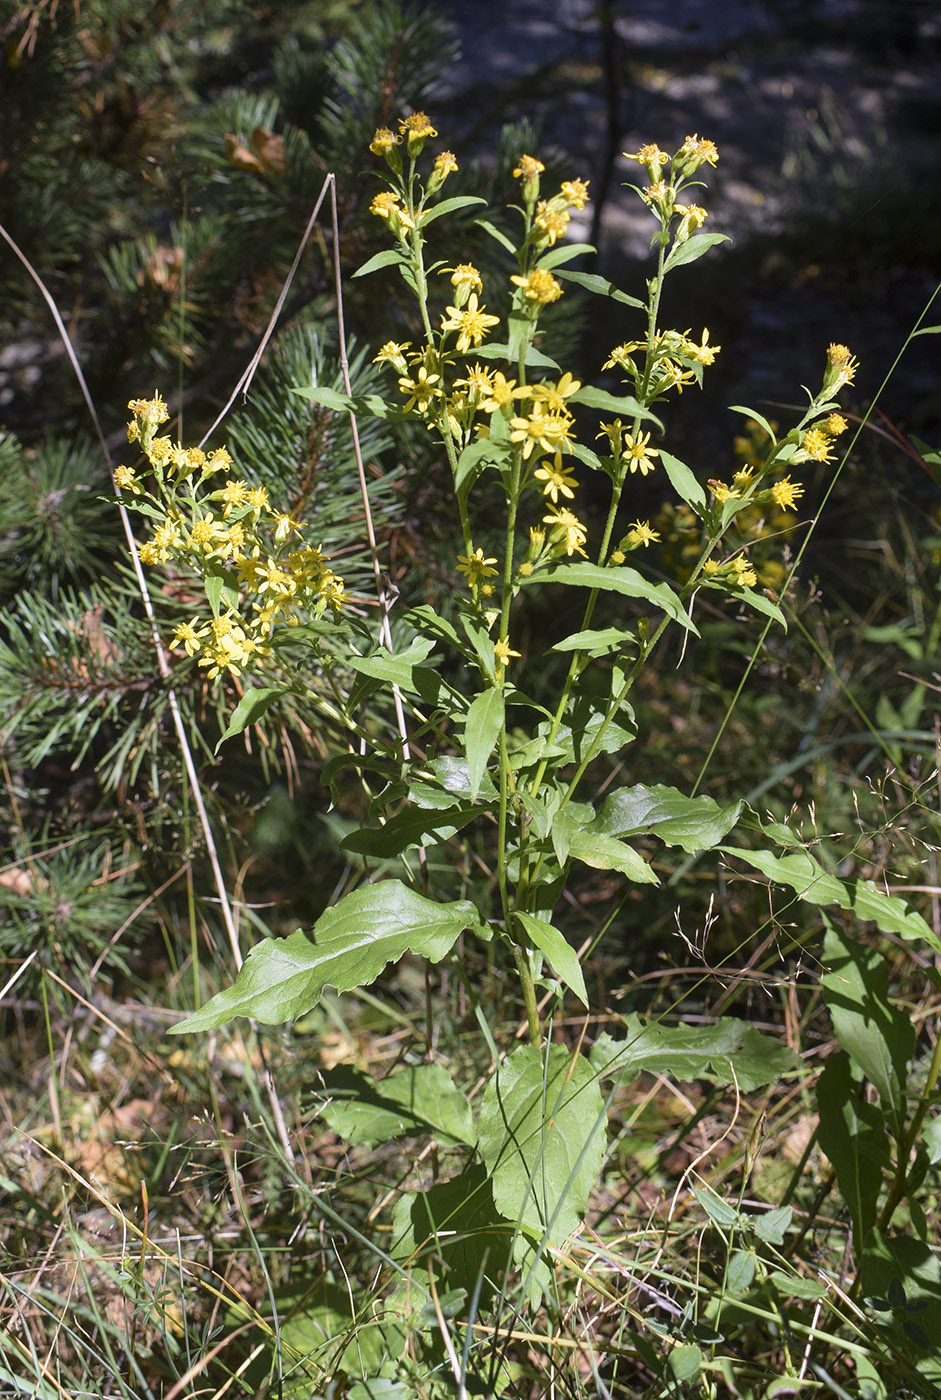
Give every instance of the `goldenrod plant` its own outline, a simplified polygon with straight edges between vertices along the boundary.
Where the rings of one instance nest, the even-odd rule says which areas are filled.
[[[618,891],[658,885],[662,850],[720,851],[810,904],[844,909],[895,937],[941,951],[937,933],[897,895],[824,868],[789,824],[759,820],[742,804],[629,780],[632,753],[646,742],[631,697],[647,667],[679,665],[704,601],[752,619],[756,639],[785,624],[783,563],[777,591],[762,585],[749,546],[759,540],[768,565],[767,513],[780,525],[806,493],[801,468],[834,461],[848,425],[837,395],[855,381],[856,357],[838,342],[821,352],[821,380],[786,430],[748,408],[748,460],[722,477],[697,472],[666,447],[671,399],[698,386],[720,350],[709,331],[662,325],[662,288],[722,242],[697,199],[720,155],[712,141],[692,134],[671,154],[652,143],[626,155],[640,170],[634,190],[650,216],[653,267],[642,299],[571,266],[589,248],[566,238],[591,194],[578,172],[554,187],[537,155],[519,152],[510,207],[516,233],[477,196],[447,192],[459,162],[421,110],[375,131],[370,145],[381,186],[370,204],[389,241],[355,276],[398,275],[415,302],[414,330],[377,350],[384,392],[298,385],[296,393],[343,418],[419,424],[447,467],[453,495],[452,611],[422,601],[399,613],[375,555],[379,595],[371,604],[351,591],[317,526],[247,479],[227,447],[189,448],[161,431],[169,418],[161,393],[130,400],[129,455],[115,475],[124,502],[146,525],[139,556],[150,569],[201,578],[204,596],[166,639],[182,664],[242,692],[218,745],[221,750],[285,699],[311,702],[331,739],[323,780],[344,803],[349,879],[310,929],[256,942],[233,983],[172,1029],[174,1034],[210,1033],[241,1015],[271,1025],[307,1017],[328,991],[359,992],[406,955],[449,968],[451,985],[482,1032],[481,1056],[469,1066],[444,1061],[429,1013],[424,1046],[380,1078],[367,1068],[326,1070],[316,1091],[321,1119],[354,1146],[426,1138],[425,1169],[407,1173],[376,1251],[384,1269],[381,1307],[334,1311],[317,1363],[335,1384],[388,1385],[398,1394],[495,1393],[508,1383],[501,1332],[524,1334],[526,1309],[561,1317],[570,1288],[606,1287],[585,1256],[582,1225],[605,1161],[607,1116],[620,1090],[644,1072],[707,1079],[745,1095],[799,1069],[793,1048],[735,1017],[669,1026],[632,1012],[587,1035],[595,1009],[579,955],[566,935],[566,892],[580,869],[606,873]],[[828,925],[823,990],[842,1052],[821,1080],[821,1143],[853,1214],[857,1266],[895,1258],[889,1232],[898,1205],[928,1157],[920,1134],[938,1077],[937,1053],[921,1076],[919,1107],[911,1113],[905,1086],[915,1067],[915,1032],[887,1000],[886,980],[863,947]],[[793,1208],[785,1202],[757,1215],[701,1184],[693,1189],[705,1223],[727,1237],[729,1266],[714,1297],[704,1287],[672,1309],[666,1362],[657,1359],[640,1315],[623,1322],[618,1344],[662,1377],[656,1394],[717,1393],[734,1370],[724,1338],[756,1315],[805,1336],[828,1285],[785,1271]],[[611,388],[585,383],[553,356],[549,307],[573,295],[609,297],[627,317],[624,338],[593,367]],[[687,523],[685,567],[671,585],[649,563],[661,535],[637,502],[655,480]],[[521,1036],[500,1035],[492,981],[478,987],[465,974],[472,939],[518,1000]],[[506,257],[504,289],[463,258],[460,229],[470,214]],[[858,1104],[864,1079],[879,1096],[886,1133],[875,1156],[862,1140],[873,1126]],[[559,623],[542,634],[528,622],[536,600]],[[346,769],[361,786],[360,819],[350,820]],[[601,930],[616,926],[621,894]],[[904,1307],[890,1289],[884,1311]]]

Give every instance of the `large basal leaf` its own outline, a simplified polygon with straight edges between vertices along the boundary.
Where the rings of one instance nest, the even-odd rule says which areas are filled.
[[[284,939],[266,939],[252,948],[233,986],[219,993],[191,1017],[170,1029],[171,1035],[212,1030],[241,1014],[266,1024],[279,1024],[305,1014],[317,1004],[326,985],[344,991],[371,984],[387,965],[411,951],[435,963],[445,956],[462,931],[480,924],[478,912],[469,900],[437,904],[393,879],[350,892],[317,921],[311,935],[299,931]]]
[[[495,1206],[505,1218],[559,1245],[578,1227],[601,1168],[605,1138],[605,1112],[596,1076],[588,1061],[555,1044],[544,1050],[529,1045],[518,1048],[500,1065],[486,1089],[480,1112],[478,1152],[490,1172]]]
[[[512,1261],[515,1228],[496,1211],[489,1175],[483,1165],[475,1162],[453,1179],[430,1186],[425,1192],[403,1195],[395,1205],[390,1252],[394,1258],[418,1264],[423,1276],[430,1265],[434,1269],[438,1290],[463,1289],[470,1300],[482,1278],[478,1307],[485,1311]]]
[[[882,1107],[892,1124],[897,1140],[905,1126],[908,1072],[915,1045],[915,1029],[910,1019],[888,1000],[888,969],[883,958],[875,950],[846,938],[826,920],[822,959],[826,972],[821,981],[823,997],[831,1016],[838,1041],[865,1077],[878,1091]]]
[[[883,1115],[878,1106],[865,1100],[860,1079],[853,1074],[849,1058],[844,1053],[829,1058],[817,1082],[817,1102],[819,1118],[818,1141],[835,1171],[840,1192],[853,1220],[853,1237],[857,1252],[861,1251],[876,1219],[884,1172],[891,1166]]]
[[[349,1067],[339,1067],[323,1074],[322,1100],[317,1110],[333,1130],[353,1145],[378,1145],[398,1137],[433,1133],[443,1144],[462,1143],[471,1147],[475,1139],[473,1119],[467,1097],[455,1086],[444,1065],[420,1064],[396,1071],[379,1081]]]
[[[743,804],[739,802],[721,807],[708,796],[689,798],[670,787],[659,785],[653,787],[637,786],[620,789],[607,797],[590,829],[620,839],[641,834],[654,834],[668,845],[677,845],[689,852],[712,848],[726,836],[738,819]]]
[[[677,595],[665,584],[652,583],[630,567],[602,567],[588,562],[578,563],[554,565],[547,569],[540,570],[531,576],[530,582],[560,582],[641,599],[660,609],[695,635],[699,635],[698,630]]]
[[[734,847],[721,847],[725,854],[737,857],[761,872],[770,880],[792,888],[803,901],[822,906],[834,904],[853,913],[862,921],[875,921],[882,932],[896,934],[908,941],[922,940],[941,953],[941,941],[922,917],[909,909],[901,896],[887,894],[870,881],[838,878],[825,871],[807,850],[802,850],[778,857],[767,851],[752,851]]]
[[[612,1079],[629,1086],[642,1072],[661,1074],[680,1082],[704,1079],[723,1085],[736,1083],[743,1093],[772,1082],[798,1065],[795,1055],[776,1040],[737,1018],[721,1018],[709,1026],[666,1026],[660,1023],[644,1024],[636,1014],[625,1017],[625,1037],[616,1039],[604,1032],[591,1049],[591,1063],[600,1079]]]

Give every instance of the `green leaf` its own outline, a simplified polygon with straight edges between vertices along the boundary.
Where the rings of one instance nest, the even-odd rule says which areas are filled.
[[[727,1231],[733,1228],[739,1222],[739,1213],[736,1207],[721,1198],[712,1190],[708,1188],[692,1187],[692,1193],[714,1225],[722,1231]]]
[[[452,213],[458,210],[480,204],[486,204],[487,200],[478,196],[465,196],[451,197],[443,200],[430,209],[426,208],[422,213],[421,224],[422,228],[443,215]]]
[[[325,406],[339,412],[348,412],[354,408],[355,404],[352,398],[332,388],[325,386],[305,386],[296,388],[294,392],[307,399]]]
[[[393,816],[382,826],[374,828],[361,828],[351,832],[340,842],[340,849],[376,859],[389,859],[415,847],[435,845],[450,839],[480,813],[478,807],[454,805],[432,809],[416,805],[410,805]]]
[[[500,735],[505,716],[505,704],[502,686],[493,686],[479,694],[470,705],[466,718],[464,741],[472,798],[476,799],[488,762]]]
[[[238,603],[238,591],[234,574],[224,572],[220,569],[204,576],[204,589],[214,617],[218,618],[222,612],[237,609]]]
[[[439,1288],[462,1288],[472,1297],[482,1277],[479,1307],[484,1312],[499,1289],[499,1281],[512,1264],[515,1228],[500,1216],[494,1205],[492,1186],[484,1165],[475,1162],[467,1166],[459,1176],[436,1184],[421,1193],[403,1195],[394,1207],[391,1249],[392,1257],[418,1265],[423,1274],[429,1266],[434,1270]]]
[[[883,1295],[896,1310],[896,1318],[912,1341],[930,1354],[918,1359],[918,1369],[927,1384],[915,1391],[933,1398],[941,1392],[941,1356],[936,1343],[941,1334],[941,1263],[938,1259],[935,1242],[925,1243],[904,1232],[890,1234],[874,1228],[867,1242],[860,1269],[863,1295]]]
[[[587,1009],[588,1002],[582,969],[574,950],[562,934],[546,921],[526,913],[518,912],[517,917],[524,927],[533,944],[544,953],[554,973],[564,985],[570,988]]]
[[[746,406],[732,405],[729,411],[735,412],[755,421],[762,427],[769,436],[771,446],[776,445],[777,441],[774,431],[769,421],[761,414],[755,410]]]
[[[667,1361],[668,1367],[674,1382],[681,1384],[692,1381],[698,1376],[702,1367],[702,1354],[700,1348],[694,1344],[682,1344],[674,1347],[670,1352]]]
[[[753,1228],[756,1235],[766,1243],[778,1246],[783,1245],[787,1231],[790,1229],[793,1217],[793,1209],[789,1206],[783,1206],[772,1210],[760,1216],[754,1218]]]
[[[586,243],[562,243],[539,257],[535,265],[541,269],[554,269],[585,254],[591,254],[597,251],[594,246]]]
[[[349,657],[348,664],[358,673],[387,684],[394,684],[404,691],[415,692],[419,690],[414,678],[414,668],[425,660],[434,647],[434,639],[420,637],[413,638],[405,652],[394,654],[381,650],[368,657]]]
[[[827,970],[821,981],[823,997],[831,1016],[838,1042],[864,1076],[877,1090],[883,1109],[891,1123],[894,1136],[899,1139],[905,1127],[907,1099],[906,1091],[909,1069],[915,1046],[915,1029],[909,1017],[890,1003],[888,993],[888,970],[884,960],[876,951],[846,937],[825,918],[826,931],[821,959]]]
[[[643,1072],[668,1076],[682,1082],[702,1078],[721,1085],[736,1083],[744,1093],[775,1080],[796,1067],[797,1061],[793,1053],[777,1041],[736,1018],[722,1018],[707,1026],[667,1026],[656,1022],[644,1023],[635,1013],[625,1017],[626,1038],[616,1040],[605,1032],[599,1037],[591,1051],[591,1062],[599,1077],[629,1085]]]
[[[274,702],[285,693],[285,688],[279,687],[252,688],[246,690],[232,714],[227,727],[215,747],[214,753],[218,753],[221,746],[227,739],[243,732],[248,725],[258,722]]]
[[[475,222],[476,226],[482,229],[503,246],[504,249],[514,255],[516,251],[515,245],[508,236],[498,229],[489,221],[482,219],[477,219]]]
[[[620,628],[610,627],[605,629],[580,631],[572,634],[548,649],[557,652],[582,651],[592,657],[599,657],[613,651],[623,650],[636,643],[636,634]]]
[[[732,1062],[736,1081],[741,1092],[750,1092],[776,1080],[797,1068],[799,1061],[793,1052],[770,1036],[758,1031],[754,1026],[746,1025],[742,1033],[742,1043]]]
[[[935,334],[941,333],[941,325],[935,325],[933,326],[923,327],[912,332],[912,338],[917,336]]]
[[[662,428],[662,423],[655,415],[645,408],[632,396],[615,396],[592,385],[585,385],[574,394],[569,396],[567,403],[578,403],[598,410],[636,417],[649,421]]]
[[[824,1296],[828,1290],[826,1286],[818,1283],[813,1280],[785,1273],[779,1270],[772,1270],[768,1276],[768,1281],[780,1295],[812,1300],[816,1300]],[[785,1390],[790,1392],[790,1382]]]
[[[431,761],[427,766],[429,770],[447,793],[465,799],[470,799],[472,791],[470,773],[467,761],[455,755],[442,757]],[[485,772],[479,785],[480,796],[489,801],[499,796],[497,789]]]
[[[615,287],[611,281],[598,275],[569,271],[564,272],[558,271],[557,276],[561,279],[572,282],[593,293],[606,296],[619,303],[638,308],[645,308],[645,303],[635,297],[629,295]]]
[[[474,905],[466,900],[439,904],[420,895],[397,880],[388,880],[350,892],[318,919],[310,936],[299,930],[285,939],[266,939],[252,948],[233,986],[223,990],[187,1020],[170,1028],[171,1035],[213,1030],[239,1015],[251,1017],[265,1024],[279,1024],[305,1014],[318,1004],[326,985],[345,992],[372,983],[387,965],[411,951],[436,963],[444,957],[464,930],[478,926],[481,919]]]
[[[725,1286],[728,1293],[734,1297],[743,1297],[751,1287],[754,1281],[756,1272],[756,1258],[753,1250],[747,1249],[735,1250],[729,1260],[725,1278]]]
[[[923,941],[941,953],[941,942],[921,916],[910,911],[901,896],[886,894],[870,881],[838,878],[827,873],[806,850],[802,850],[779,857],[765,851],[751,851],[734,847],[722,847],[724,854],[737,857],[762,873],[770,880],[793,888],[800,900],[823,906],[834,904],[851,911],[862,921],[875,921],[881,932],[898,935],[908,941]]]
[[[491,1177],[495,1207],[505,1217],[559,1246],[580,1224],[590,1193],[598,1178],[603,1158],[606,1122],[603,1102],[594,1072],[587,1061],[556,1044],[541,1048],[528,1045],[515,1049],[499,1067],[485,1090],[480,1112],[478,1151]]]
[[[380,251],[371,257],[351,275],[355,278],[366,276],[384,267],[403,262],[402,252],[397,248]]]
[[[704,489],[688,466],[661,448],[660,458],[675,491],[700,516],[706,508],[707,498]]]
[[[379,1145],[398,1137],[432,1133],[445,1145],[459,1143],[472,1146],[475,1140],[473,1117],[466,1097],[454,1084],[446,1069],[440,1064],[419,1064],[395,1071],[380,1081],[349,1067],[340,1067],[323,1073],[323,1086],[316,1096],[318,1111],[333,1130],[353,1145]]]
[[[595,869],[615,870],[625,875],[635,883],[659,883],[659,878],[649,864],[634,850],[617,839],[595,831],[581,829],[572,835],[569,846],[569,856]]]
[[[697,629],[676,594],[665,584],[654,584],[645,579],[635,569],[624,567],[602,567],[589,562],[553,565],[549,568],[537,571],[527,582],[551,583],[558,582],[616,593],[625,596],[641,598],[666,612],[687,630],[699,635]]]
[[[513,359],[510,345],[504,342],[499,343],[485,343],[473,351],[474,358],[493,359]],[[561,368],[556,361],[543,353],[530,346],[527,350],[524,362],[528,368],[554,370],[561,373]]]
[[[722,242],[731,241],[727,235],[717,233],[699,234],[693,235],[683,243],[675,244],[666,259],[663,268],[663,276],[677,267],[691,263],[704,255],[710,247]]]
[[[848,1055],[841,1053],[828,1059],[817,1082],[816,1091],[819,1120],[818,1141],[834,1169],[841,1195],[851,1214],[855,1249],[860,1252],[876,1218],[884,1170],[891,1166],[884,1117],[877,1105],[864,1101],[861,1082],[854,1076]]]
[[[606,798],[590,829],[620,839],[641,834],[654,834],[668,845],[678,845],[688,852],[710,849],[722,841],[738,820],[743,804],[739,802],[721,807],[707,795],[689,799],[673,788],[661,785],[650,787],[639,785],[619,789]]]
[[[787,631],[786,619],[777,604],[756,588],[734,586],[728,581],[714,582],[704,575],[699,580],[700,586],[720,593],[724,596],[747,604],[756,611],[771,618]]]
[[[458,459],[455,475],[455,489],[460,497],[466,502],[473,485],[489,464],[499,466],[506,454],[503,446],[494,444],[487,438],[477,438],[468,444],[461,453]]]

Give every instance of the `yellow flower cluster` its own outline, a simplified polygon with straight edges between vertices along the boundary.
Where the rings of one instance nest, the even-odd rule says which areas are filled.
[[[329,567],[326,555],[303,540],[303,528],[293,514],[276,510],[270,503],[267,490],[230,476],[217,485],[212,477],[234,465],[225,447],[208,454],[153,436],[154,428],[168,417],[164,403],[157,394],[152,401],[132,400],[129,406],[134,416],[128,430],[129,440],[141,442],[153,480],[153,490],[136,470],[122,466],[115,470],[116,484],[135,498],[132,504],[158,520],[150,539],[139,547],[139,558],[147,565],[174,563],[190,569],[202,577],[222,579],[225,605],[210,621],[195,618],[176,627],[172,641],[207,669],[209,679],[227,673],[235,676],[271,652],[268,643],[276,621],[295,627],[304,615],[339,614],[347,598],[343,582]]]
[[[682,146],[671,156],[654,144],[644,144],[635,152],[623,152],[625,157],[642,165],[651,183],[639,191],[644,201],[660,221],[664,232],[678,219],[673,229],[674,245],[684,243],[702,226],[707,216],[707,211],[698,205],[681,202],[679,197],[693,175],[705,164],[715,167],[719,157],[717,148],[711,140],[692,135],[687,137]],[[663,174],[664,167],[669,167],[668,174]]]
[[[679,393],[689,384],[702,382],[702,367],[712,365],[722,346],[710,345],[708,329],[704,329],[699,343],[691,338],[689,330],[683,333],[672,330],[660,331],[649,341],[634,340],[620,344],[613,349],[602,367],[606,369],[618,367],[623,370],[638,392],[645,392],[658,399],[674,389]],[[633,358],[639,352],[643,352],[644,360],[639,365]]]

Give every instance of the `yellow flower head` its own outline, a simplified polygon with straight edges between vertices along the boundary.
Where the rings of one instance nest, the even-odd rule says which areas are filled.
[[[555,301],[562,295],[562,286],[546,269],[535,269],[528,276],[512,275],[510,281],[522,288],[525,299],[539,307]]]
[[[406,137],[408,154],[414,160],[421,152],[428,137],[436,137],[438,133],[424,112],[416,112],[400,120],[400,130]]]
[[[840,388],[853,383],[858,366],[858,362],[847,347],[841,344],[831,343],[828,348],[823,388],[825,392],[837,392]]]
[[[798,483],[792,482],[789,477],[786,477],[773,485],[770,492],[772,500],[782,510],[793,510],[798,499],[804,494],[804,488]]]
[[[688,136],[682,146],[673,159],[674,170],[680,170],[684,174],[692,174],[704,164],[708,164],[714,167],[718,161],[719,153],[714,143],[710,140],[700,138],[696,135]]]
[[[707,212],[702,206],[673,203],[673,215],[681,215],[681,221],[676,230],[675,237],[677,244],[687,241],[691,234],[701,227],[707,217]]]
[[[723,482],[718,480],[710,480],[708,483],[711,491],[717,502],[721,504],[730,499],[736,499],[740,498],[740,492],[729,486]]]
[[[721,352],[721,346],[709,346],[709,329],[704,329],[700,345],[683,336],[683,353],[688,357],[706,366],[714,364],[715,356]]]
[[[639,433],[636,439],[630,434],[625,435],[623,449],[623,456],[627,461],[630,470],[632,474],[638,470],[645,476],[650,471],[654,469],[655,464],[652,459],[659,455],[659,450],[649,447],[650,434]]]
[[[832,440],[822,428],[812,427],[805,433],[801,443],[801,449],[802,459],[824,462],[833,461]]]
[[[146,455],[154,466],[165,466],[172,456],[174,451],[171,439],[165,436],[153,438]]]
[[[386,156],[402,140],[401,136],[397,136],[388,128],[377,129],[371,142],[369,148],[373,154]]]
[[[455,306],[447,307],[440,327],[443,332],[458,331],[456,347],[459,352],[465,351],[472,346],[479,347],[490,327],[498,325],[499,317],[485,314],[485,307],[478,308],[478,297],[475,292],[469,296],[465,309]]]
[[[447,273],[451,274],[450,280],[455,289],[455,305],[459,310],[465,306],[471,294],[482,292],[482,281],[478,271],[472,264],[459,264],[452,268],[444,268],[440,270],[442,276]]]
[[[641,546],[646,547],[652,543],[660,541],[661,535],[652,529],[649,521],[638,521],[633,523],[621,544],[621,548],[634,549]]]
[[[570,216],[567,209],[556,207],[552,201],[540,200],[537,206],[534,225],[540,234],[540,241],[548,241],[550,247],[554,246],[558,238],[566,233],[570,220]]]
[[[133,494],[141,494],[143,490],[142,484],[133,469],[122,465],[115,468],[114,473],[114,480],[119,489],[128,491]]]
[[[650,180],[655,183],[659,180],[661,167],[669,161],[669,156],[655,144],[647,144],[640,147],[636,153],[622,152],[626,158],[637,161],[644,166]]]
[[[172,635],[172,645],[182,646],[188,656],[193,657],[201,648],[201,640],[209,633],[209,628],[205,625],[197,631],[193,623],[186,622],[178,625]]]
[[[543,517],[543,523],[550,525],[550,542],[563,550],[568,557],[576,552],[585,556],[583,546],[587,538],[587,530],[574,514],[565,508],[559,506],[553,513]]]
[[[588,200],[588,188],[589,182],[578,179],[570,181],[564,181],[561,186],[561,192],[568,204],[579,210],[583,210]]]
[[[520,157],[519,165],[513,171],[514,178],[526,180],[535,180],[545,169],[544,163],[533,157],[525,154]]]
[[[505,406],[512,404],[515,399],[529,397],[531,393],[530,388],[516,387],[516,381],[512,379],[507,379],[501,371],[495,371],[491,376],[486,398],[481,401],[480,406],[483,412],[492,413]]]
[[[151,400],[132,400],[128,403],[128,407],[142,425],[148,426],[152,429],[167,421],[169,417],[167,406],[159,392],[156,392]]]
[[[483,549],[478,546],[470,556],[458,556],[457,570],[466,575],[468,586],[474,590],[482,580],[498,575],[497,570],[493,567],[497,562],[496,557],[485,557]]]
[[[536,401],[527,417],[515,417],[510,420],[510,440],[522,445],[523,460],[527,460],[537,446],[547,453],[567,450],[571,441],[574,427],[574,418],[566,411],[559,412],[545,409],[543,404]]]
[[[744,555],[738,555],[731,561],[733,572],[732,582],[744,587],[754,587],[757,583],[757,575]]]
[[[482,281],[478,270],[472,264],[459,264],[454,267],[441,269],[442,274],[451,273],[451,284],[457,288],[466,288],[470,292],[482,293]]]
[[[405,353],[411,343],[407,342],[401,344],[393,341],[388,341],[381,348],[374,358],[376,364],[390,363],[400,374],[404,374],[407,368]]]
[[[390,221],[394,216],[401,214],[398,197],[393,191],[382,191],[375,195],[370,205],[370,212],[377,216]]]
[[[841,415],[837,413],[831,413],[825,421],[823,426],[828,433],[835,437],[840,435],[847,430],[849,425],[846,419]]]
[[[457,160],[453,153],[449,151],[445,151],[438,154],[435,159],[434,166],[434,170],[442,179],[449,174],[457,171],[459,169]]]
[[[571,372],[566,372],[558,382],[542,381],[531,386],[530,393],[532,398],[542,404],[550,411],[560,413],[567,410],[566,399],[577,393],[581,387],[581,382],[573,379]]]
[[[570,499],[574,497],[574,487],[579,486],[569,466],[563,465],[561,453],[555,453],[552,466],[545,462],[533,472],[534,478],[541,481],[543,494],[556,504],[560,495]]]
[[[494,652],[498,667],[502,670],[507,666],[511,658],[519,658],[521,653],[510,648],[509,642],[508,638],[504,638],[494,643]]]
[[[429,373],[425,365],[421,365],[413,377],[403,376],[398,381],[400,390],[408,397],[403,410],[409,413],[416,405],[419,412],[424,413],[433,399],[442,395],[441,377],[438,373]]]

